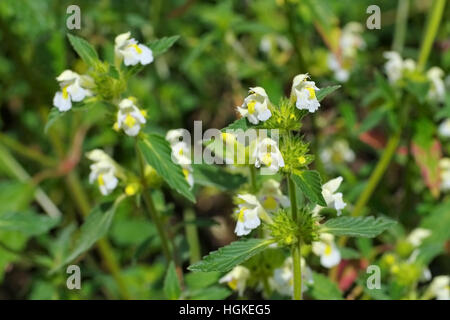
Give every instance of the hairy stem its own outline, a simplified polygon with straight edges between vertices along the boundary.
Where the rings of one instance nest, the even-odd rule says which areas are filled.
[[[374,191],[389,165],[392,158],[396,150],[400,140],[401,130],[398,130],[394,135],[390,137],[386,147],[380,159],[371,175],[367,184],[364,190],[358,199],[356,204],[351,214],[352,216],[356,217],[361,215],[364,208]]]
[[[250,183],[251,189],[253,193],[256,193],[257,189],[256,174],[256,169],[253,164],[249,166],[250,176]]]
[[[301,243],[300,238],[298,242],[292,249],[293,265],[293,269],[294,291],[294,300],[301,300],[302,298],[302,280],[301,259]]]
[[[293,282],[294,290],[294,300],[302,300],[302,284],[301,261],[301,240],[299,236],[298,242],[292,248],[292,252],[291,252],[293,260],[293,276],[294,284]],[[287,178],[289,192],[289,196],[291,205],[291,211],[293,220],[298,224],[298,215],[296,191],[295,185],[293,181],[289,175]]]

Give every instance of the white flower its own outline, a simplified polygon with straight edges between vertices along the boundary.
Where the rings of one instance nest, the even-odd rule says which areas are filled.
[[[445,85],[443,79],[444,74],[443,70],[438,67],[431,67],[427,72],[427,77],[431,83],[431,86],[428,93],[428,98],[431,100],[435,100],[440,102],[444,101],[445,97]]]
[[[285,163],[281,153],[278,148],[276,141],[269,138],[265,138],[260,141],[258,141],[254,152],[253,156],[255,160],[255,165],[258,169],[262,164],[266,166],[268,170],[272,173],[276,173],[280,167],[284,167]]]
[[[119,104],[119,110],[117,116],[117,127],[124,130],[127,135],[132,136],[136,136],[139,132],[142,125],[146,123],[145,113],[138,108],[135,104],[134,99],[127,98],[122,100]]]
[[[170,143],[172,151],[171,153],[172,161],[177,164],[181,166],[183,175],[191,188],[193,187],[194,183],[193,170],[191,164],[192,163],[191,156],[191,147],[185,142],[180,140],[184,133],[185,129],[175,129],[167,132],[166,136],[166,140]]]
[[[440,124],[438,130],[439,134],[443,137],[450,137],[450,118],[447,118]]]
[[[90,167],[91,171],[89,177],[89,181],[91,184],[97,181],[100,190],[103,195],[107,195],[111,193],[116,187],[118,183],[118,180],[116,176],[116,166],[113,160],[105,153],[102,150],[96,149],[86,154],[87,157],[94,162]]]
[[[384,68],[390,82],[390,83],[394,83],[396,82],[402,77],[403,73],[403,60],[401,56],[397,52],[393,51],[387,51],[389,52],[384,52],[383,56],[388,60],[385,64]]]
[[[430,236],[431,235],[431,231],[427,229],[421,228],[416,228],[411,232],[407,238],[407,241],[412,245],[415,247],[417,247],[421,245],[424,239]]]
[[[237,107],[238,111],[242,116],[247,118],[252,124],[257,124],[261,121],[266,121],[271,117],[271,113],[268,107],[270,102],[266,93],[264,89],[260,87],[255,87],[249,89],[249,94],[244,100],[244,102],[241,107]]]
[[[442,191],[446,191],[450,190],[450,158],[442,158],[439,162],[439,166],[441,174],[441,183],[440,188]]]
[[[333,208],[337,211],[337,215],[341,215],[341,210],[345,208],[347,204],[343,200],[343,196],[341,192],[336,192],[343,180],[342,176],[337,178],[333,179],[322,185],[322,195],[328,207]],[[322,207],[317,204],[313,211],[317,215]]]
[[[312,242],[312,250],[314,254],[320,256],[320,262],[323,267],[330,268],[335,266],[340,263],[341,257],[340,253],[334,242],[334,235],[326,233],[322,233],[320,236],[320,241]]]
[[[299,74],[294,78],[292,88],[292,92],[296,97],[296,107],[301,110],[305,109],[312,113],[316,111],[320,106],[320,104],[317,99],[316,93],[319,89],[316,87],[315,82],[306,80],[310,77],[306,74]]]
[[[280,187],[280,183],[273,179],[267,179],[263,184],[259,194],[258,198],[262,205],[265,210],[269,212],[273,212],[278,210],[280,206],[286,208],[290,206],[290,202],[288,197],[282,194]]]
[[[450,276],[438,276],[433,279],[428,289],[429,292],[432,296],[437,298],[437,300],[450,300]]]
[[[355,154],[351,148],[346,140],[341,139],[334,142],[331,147],[324,148],[320,153],[320,157],[325,166],[328,170],[332,170],[334,168],[334,164],[338,164],[343,162],[350,163],[355,160]]]
[[[237,221],[235,229],[235,233],[239,236],[248,235],[251,231],[259,226],[261,222],[260,218],[266,218],[270,219],[262,206],[254,195],[248,194],[238,194],[237,197],[243,202],[238,205],[238,207],[236,211],[237,215]]]
[[[294,282],[293,275],[293,261],[292,257],[288,257],[280,268],[275,269],[273,277],[270,282],[276,291],[283,295],[289,296],[293,296],[293,286]],[[302,280],[302,292],[306,291],[307,285],[313,283],[312,271],[306,264],[304,258],[301,258]]]
[[[339,61],[333,53],[329,53],[327,60],[328,67],[334,72],[334,77],[340,82],[347,82],[350,76],[350,74],[349,70],[344,69]]]
[[[173,144],[181,141],[180,138],[183,137],[186,130],[184,129],[173,129],[168,131],[165,138],[171,144]]]
[[[144,45],[139,43],[133,38],[130,39],[130,32],[129,32],[118,35],[115,39],[115,52],[117,56],[124,59],[124,64],[127,66],[131,65],[133,66],[140,62],[143,65],[150,64],[153,60],[153,54],[151,49]]]
[[[366,44],[361,36],[363,29],[362,24],[355,22],[348,22],[342,30],[342,34],[340,38],[340,46],[343,56],[347,58],[354,58],[356,54],[358,49],[364,49]]]
[[[233,291],[237,291],[240,297],[241,296],[242,296],[244,292],[248,278],[250,277],[250,271],[246,268],[242,266],[237,266],[232,269],[232,270],[219,280],[219,283],[227,283],[227,284]]]
[[[61,112],[69,110],[72,106],[72,102],[78,102],[83,100],[87,96],[93,95],[89,90],[82,87],[82,85],[86,84],[93,81],[90,77],[86,76],[82,76],[70,70],[65,70],[56,78],[60,85],[61,90],[56,93],[53,100],[53,105],[58,108]]]

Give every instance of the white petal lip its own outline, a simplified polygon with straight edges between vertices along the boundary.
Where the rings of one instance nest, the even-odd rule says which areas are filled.
[[[57,92],[54,97],[53,102],[53,104],[60,112],[64,112],[69,110],[70,108],[71,110],[72,104],[70,98],[64,99],[63,96],[62,92]]]
[[[55,79],[59,82],[61,82],[72,81],[80,78],[80,76],[78,73],[74,72],[71,70],[65,70]]]

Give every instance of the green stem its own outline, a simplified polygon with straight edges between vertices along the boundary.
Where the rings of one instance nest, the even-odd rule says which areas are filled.
[[[295,183],[293,181],[290,176],[287,177],[288,181],[288,189],[290,201],[292,217],[295,222],[298,222],[298,215],[296,191]]]
[[[293,282],[294,290],[294,300],[302,300],[302,284],[301,261],[301,237],[298,238],[298,243],[292,247],[293,269],[293,276],[294,284]],[[297,198],[295,184],[289,175],[287,178],[289,195],[290,200],[292,217],[294,221],[298,224],[298,217]]]
[[[169,262],[173,260],[171,256],[169,241],[165,231],[158,213],[155,206],[152,198],[147,189],[147,184],[145,178],[145,164],[142,153],[140,151],[137,147],[137,142],[136,144],[136,151],[139,162],[140,169],[141,181],[143,188],[142,196],[146,205],[147,211],[144,211],[148,218],[150,218],[155,225],[162,244],[163,253],[167,261]]]
[[[402,52],[404,45],[407,26],[408,13],[409,9],[409,0],[399,0],[397,9],[395,29],[394,38],[392,49],[400,54]]]
[[[443,13],[445,5],[446,0],[435,0],[433,3],[432,9],[429,14],[426,28],[422,42],[421,49],[419,54],[418,63],[418,67],[421,71],[424,69],[427,61],[434,41],[438,30]]]
[[[190,259],[190,263],[192,264],[198,261],[200,261],[201,257],[201,253],[198,234],[197,226],[193,222],[195,219],[195,212],[191,208],[184,210],[184,216],[185,228],[186,236],[189,247]]]
[[[302,280],[301,259],[301,243],[300,238],[298,242],[292,249],[293,264],[294,294],[294,300],[301,300],[302,298]]]
[[[363,192],[360,196],[353,210],[351,215],[355,217],[360,216],[364,208],[385,172],[395,152],[400,141],[401,131],[402,130],[398,130],[394,135],[390,137],[386,147],[380,159],[370,177],[366,187]]]
[[[256,169],[254,165],[250,165],[249,167],[250,175],[250,183],[251,189],[253,193],[256,193],[257,189],[256,171]]]
[[[46,167],[51,167],[57,165],[57,161],[50,157],[46,156],[40,152],[24,145],[12,138],[0,132],[0,142],[13,151],[27,158],[35,161]]]

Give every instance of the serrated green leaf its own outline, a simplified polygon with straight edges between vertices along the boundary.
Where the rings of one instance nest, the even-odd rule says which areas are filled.
[[[59,219],[52,218],[44,215],[33,212],[11,212],[4,214],[0,215],[0,231],[18,231],[26,235],[30,236],[34,236],[46,233],[47,232],[59,223]]]
[[[71,44],[74,49],[84,62],[90,66],[95,66],[95,65],[98,61],[98,55],[95,49],[85,40],[79,37],[75,36],[71,34],[67,34],[68,37]]]
[[[194,180],[196,184],[204,186],[212,186],[217,188],[221,190],[236,190],[243,184],[247,182],[247,178],[239,174],[233,174],[225,171],[221,168],[217,166],[202,164],[197,165],[193,165],[194,173]]]
[[[335,86],[331,86],[323,88],[322,88],[318,91],[316,93],[317,100],[320,102],[321,101],[327,96],[335,91],[341,87],[340,85],[333,85]]]
[[[315,203],[325,207],[326,203],[323,197],[322,192],[322,188],[320,175],[317,171],[311,170],[305,170],[291,176],[291,177],[294,182],[300,189],[308,199]]]
[[[319,273],[313,272],[313,282],[311,286],[310,290],[308,290],[308,295],[310,295],[316,299],[321,300],[343,300],[342,293],[334,282],[333,282],[327,277]]]
[[[248,239],[232,242],[231,244],[212,252],[202,260],[188,267],[189,270],[206,272],[217,271],[225,272],[240,264],[266,249],[270,244],[275,243],[273,239]]]
[[[195,198],[182,172],[182,168],[173,162],[171,156],[171,149],[169,144],[165,139],[165,138],[156,134],[149,134],[147,138],[138,142],[138,147],[147,163],[152,166],[163,179],[167,182],[169,186],[195,204]]]
[[[397,222],[393,220],[381,217],[377,218],[371,217],[340,217],[331,219],[322,225],[323,227],[322,231],[325,232],[340,236],[348,236],[363,237],[372,238],[380,234],[384,231],[396,224]]]
[[[163,289],[165,294],[168,299],[173,300],[178,300],[180,296],[181,292],[181,289],[176,271],[175,265],[173,261],[169,264],[169,266],[165,276]]]

